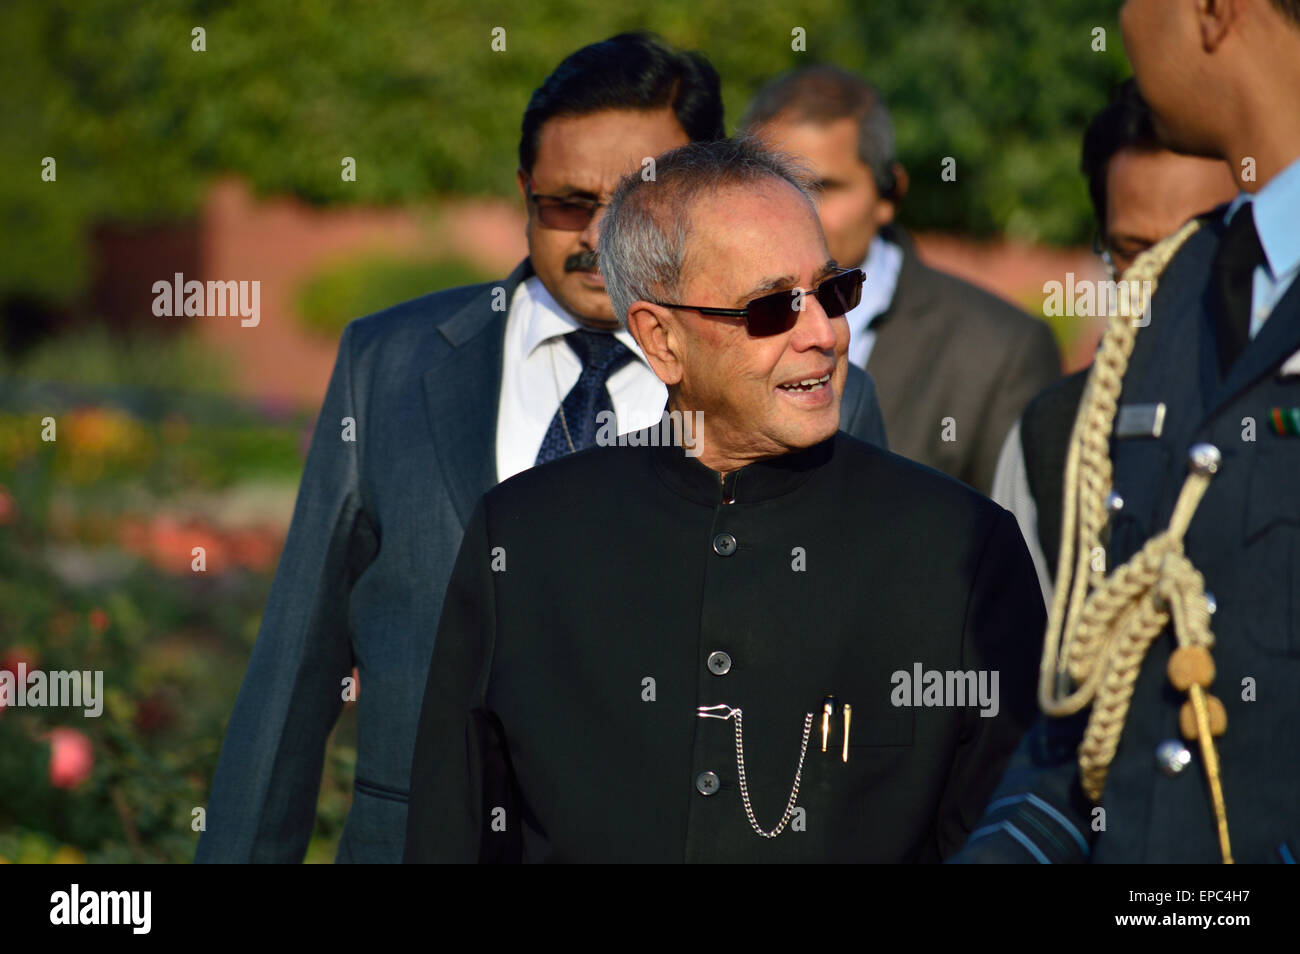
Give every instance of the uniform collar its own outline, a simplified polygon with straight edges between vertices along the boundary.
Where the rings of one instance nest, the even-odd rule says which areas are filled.
[[[661,480],[674,492],[694,502],[710,506],[726,503],[745,504],[776,498],[798,489],[833,458],[835,439],[833,435],[825,441],[806,449],[754,462],[723,477],[700,462],[698,458],[686,455],[679,442],[645,441],[652,446],[654,467]]]
[[[1294,225],[1300,213],[1300,159],[1297,159],[1275,176],[1252,196],[1244,192],[1238,195],[1229,206],[1224,219],[1227,224],[1243,204],[1251,203],[1260,242],[1265,254],[1267,266],[1275,281],[1300,267],[1300,232]]]

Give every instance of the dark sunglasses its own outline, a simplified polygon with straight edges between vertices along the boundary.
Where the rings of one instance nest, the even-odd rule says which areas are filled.
[[[651,302],[662,307],[692,310],[708,315],[744,318],[750,337],[765,337],[789,331],[796,323],[801,307],[800,297],[793,290],[774,293],[753,299],[742,309],[717,308],[658,302]],[[860,301],[865,275],[861,269],[846,269],[821,283],[816,289],[806,293],[814,295],[829,318],[840,317],[855,307]]]
[[[581,231],[587,228],[594,216],[597,209],[608,204],[594,200],[570,196],[559,196],[533,193],[531,179],[525,186],[527,198],[536,207],[541,225],[550,229],[566,231]]]

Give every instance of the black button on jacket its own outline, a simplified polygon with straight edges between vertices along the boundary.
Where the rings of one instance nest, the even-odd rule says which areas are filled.
[[[1012,516],[956,481],[842,434],[806,451],[749,465],[724,480],[678,448],[641,446],[596,448],[526,472],[487,493],[470,521],[445,601],[418,730],[405,858],[409,861],[938,861],[961,847],[1031,716],[1045,614],[1032,565]],[[901,706],[893,673],[998,670],[999,712],[984,718],[974,698],[966,706]],[[805,717],[814,714],[798,800],[799,818],[776,838],[760,838],[747,819],[738,784],[734,722],[697,717],[697,708],[721,704],[742,709],[748,791],[758,824],[769,831],[780,822],[793,784]],[[835,696],[826,753],[822,753],[822,699]],[[722,679],[707,664],[711,653],[726,652],[733,664]],[[843,703],[852,707],[848,762],[843,761]],[[721,783],[709,796],[697,790],[697,777],[714,771]]]

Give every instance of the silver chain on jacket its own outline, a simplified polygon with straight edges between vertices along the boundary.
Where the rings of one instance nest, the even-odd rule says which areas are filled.
[[[813,717],[813,713],[807,713],[803,728],[800,754],[791,793],[784,812],[779,824],[769,832],[762,829],[755,817],[748,790],[744,759],[742,718],[743,714],[741,708],[732,708],[724,704],[697,707],[697,715],[702,718],[713,718],[725,720],[734,718],[739,788],[747,818],[756,833],[765,838],[775,838],[783,831],[791,819],[795,810]],[[724,714],[712,710],[727,710]]]

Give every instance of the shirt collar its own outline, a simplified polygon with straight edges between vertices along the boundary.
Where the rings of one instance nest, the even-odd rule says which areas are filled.
[[[558,303],[538,277],[533,275],[519,285],[516,294],[516,302],[523,312],[525,322],[524,353],[526,359],[545,341],[586,327]],[[636,358],[648,367],[648,363],[632,335],[624,327],[615,332],[615,337],[629,349]]]
[[[887,310],[893,298],[904,255],[901,248],[877,234],[870,244],[866,259],[860,266],[866,275],[859,304],[846,315],[851,335],[860,335],[869,328],[874,319]]]
[[[753,503],[778,497],[798,489],[834,457],[835,435],[824,441],[805,449],[751,463],[724,476],[701,463],[698,458],[686,454],[680,441],[648,440],[644,442],[652,447],[654,467],[660,478],[670,490],[694,502],[710,506],[730,502],[738,505]],[[647,431],[660,429],[660,425],[655,425]]]
[[[1251,203],[1257,230],[1270,272],[1275,281],[1300,267],[1300,232],[1293,224],[1300,219],[1300,159],[1296,159],[1252,196],[1242,191],[1233,201],[1225,214],[1225,224],[1230,223],[1237,210],[1247,203]]]

